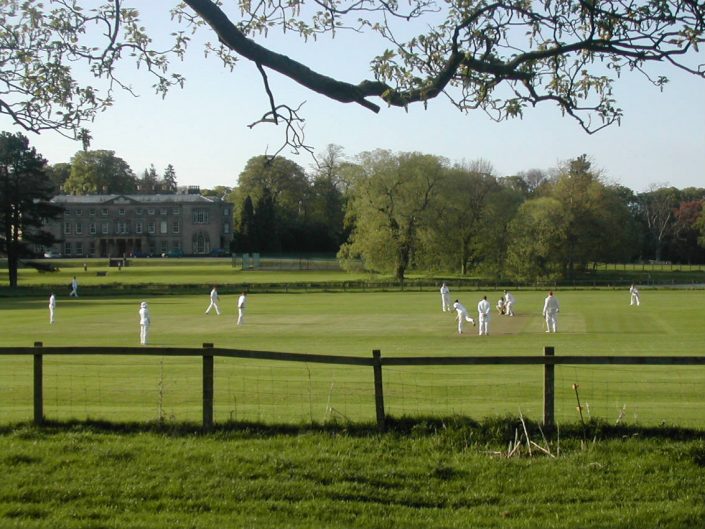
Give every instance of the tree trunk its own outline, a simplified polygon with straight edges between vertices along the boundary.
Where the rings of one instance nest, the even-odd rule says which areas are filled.
[[[8,272],[9,288],[16,288],[18,285],[18,260],[16,250],[11,242],[7,247],[7,260]]]

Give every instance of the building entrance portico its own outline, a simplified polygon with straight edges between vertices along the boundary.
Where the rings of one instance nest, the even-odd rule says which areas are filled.
[[[99,252],[98,257],[115,257],[130,256],[136,253],[142,253],[147,245],[143,238],[125,237],[112,237],[108,238],[100,238],[98,246]]]

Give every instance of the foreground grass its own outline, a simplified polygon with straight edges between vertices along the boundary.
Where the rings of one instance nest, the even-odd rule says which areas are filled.
[[[0,432],[0,526],[22,528],[218,528],[241,527],[276,528],[426,528],[430,527],[577,528],[691,528],[705,525],[705,444],[702,432],[663,432],[683,440],[666,440],[655,430],[592,431],[586,444],[578,431],[565,430],[560,440],[554,435],[545,445],[535,427],[528,425],[536,441],[550,448],[555,458],[535,452],[510,458],[500,455],[522,424],[512,419],[479,423],[455,419],[447,421],[398,423],[390,433],[377,434],[370,428],[224,428],[208,435],[182,426],[178,428],[125,427],[122,431],[84,425],[40,429],[22,426]]]

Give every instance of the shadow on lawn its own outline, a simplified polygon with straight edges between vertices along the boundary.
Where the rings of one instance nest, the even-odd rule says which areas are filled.
[[[250,422],[227,422],[218,424],[208,430],[196,423],[163,421],[121,423],[94,420],[78,421],[47,421],[40,426],[25,422],[0,426],[0,435],[19,434],[29,437],[40,437],[71,432],[123,434],[152,433],[174,437],[186,437],[199,436],[217,438],[266,438],[316,433],[352,437],[443,437],[474,444],[505,444],[515,439],[517,430],[521,432],[525,426],[531,438],[592,441],[636,438],[687,441],[705,439],[705,429],[687,428],[670,425],[649,426],[627,425],[614,425],[598,420],[591,420],[584,425],[577,423],[560,425],[556,428],[547,428],[536,422],[513,416],[491,417],[478,421],[468,417],[452,416],[443,418],[433,417],[387,417],[387,429],[381,433],[374,423],[319,423],[294,425],[288,424],[269,424]]]

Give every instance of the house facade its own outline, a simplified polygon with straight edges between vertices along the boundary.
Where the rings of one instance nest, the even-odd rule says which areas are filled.
[[[50,201],[64,208],[63,215],[47,223],[43,229],[52,233],[59,242],[50,250],[61,253],[65,257],[121,257],[153,255],[207,255],[213,250],[221,248],[228,250],[232,236],[233,205],[221,199],[186,193],[180,194],[130,195],[58,195]]]

